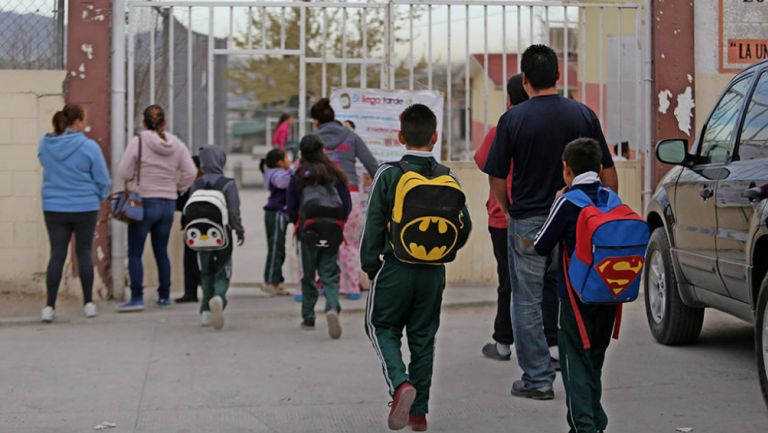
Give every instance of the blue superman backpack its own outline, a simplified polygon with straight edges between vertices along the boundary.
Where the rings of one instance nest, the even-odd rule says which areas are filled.
[[[584,304],[618,304],[617,314],[613,337],[618,338],[621,319],[621,304],[633,301],[638,298],[640,282],[650,231],[646,222],[628,206],[622,203],[618,195],[606,188],[601,187],[598,192],[598,198],[595,203],[583,191],[576,189],[565,192],[564,197],[569,201],[582,209],[577,220],[575,248],[570,257],[563,247],[563,261],[568,292],[584,347],[589,350],[590,345],[575,296]]]

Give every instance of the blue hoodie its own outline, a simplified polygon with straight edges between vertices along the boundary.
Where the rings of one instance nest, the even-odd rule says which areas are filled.
[[[101,202],[109,196],[111,181],[104,157],[98,145],[81,132],[69,132],[59,135],[46,134],[40,142],[38,154],[43,170],[42,198],[44,211],[53,212],[90,212],[99,210]]]

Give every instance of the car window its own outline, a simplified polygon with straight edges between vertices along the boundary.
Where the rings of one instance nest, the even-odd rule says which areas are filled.
[[[755,159],[768,158],[768,72],[764,72],[761,76],[749,104],[740,138],[739,151],[738,149],[740,160],[751,160]]]
[[[748,77],[734,84],[723,96],[713,111],[705,130],[702,138],[700,155],[709,163],[722,163],[727,162],[732,154],[734,144],[733,140],[738,124],[738,115],[744,99],[749,88],[752,78]]]

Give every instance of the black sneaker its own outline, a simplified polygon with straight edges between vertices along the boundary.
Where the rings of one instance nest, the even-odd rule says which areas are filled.
[[[534,389],[526,388],[522,380],[518,380],[513,383],[511,391],[511,395],[513,396],[532,399],[535,400],[550,400],[554,399],[554,390],[550,388],[545,390],[539,389]]]
[[[188,297],[184,296],[175,299],[175,303],[195,303],[199,302],[197,297]]]
[[[497,345],[494,341],[483,346],[482,351],[483,356],[487,358],[499,361],[509,361],[511,358],[511,353],[506,355],[507,356],[501,355],[498,351]]]
[[[315,328],[315,319],[313,318],[311,319],[304,319],[299,327],[304,330],[314,330]]]

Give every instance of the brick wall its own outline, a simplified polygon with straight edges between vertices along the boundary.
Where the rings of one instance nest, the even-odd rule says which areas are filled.
[[[43,286],[48,255],[48,242],[43,220],[40,200],[41,170],[37,157],[37,147],[41,136],[51,129],[50,118],[63,104],[62,85],[65,75],[64,71],[10,71],[0,70],[0,292],[15,291],[39,291]]]

